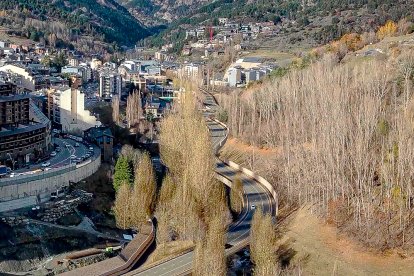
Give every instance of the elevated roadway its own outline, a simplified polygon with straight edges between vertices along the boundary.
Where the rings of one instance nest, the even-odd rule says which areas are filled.
[[[232,182],[236,176],[242,179],[245,196],[245,208],[238,220],[229,227],[227,235],[227,244],[232,246],[226,250],[226,254],[229,255],[235,252],[235,249],[240,248],[248,244],[251,222],[256,208],[261,208],[266,213],[275,214],[276,210],[274,200],[267,189],[256,180],[249,176],[230,166],[225,162],[218,160],[216,166],[216,170],[217,174],[224,177]],[[192,251],[150,268],[146,269],[139,269],[126,274],[130,276],[135,275],[155,275],[159,276],[168,275],[186,275],[191,273],[194,252]],[[228,133],[226,126],[215,120],[207,120],[207,124],[211,134],[212,144],[216,152],[222,147],[227,139]],[[206,93],[204,115],[208,117],[212,116],[216,111],[218,106],[216,101],[212,95]]]

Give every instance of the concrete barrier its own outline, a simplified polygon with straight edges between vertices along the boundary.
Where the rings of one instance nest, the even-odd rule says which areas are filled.
[[[251,177],[267,189],[270,194],[273,198],[275,203],[275,216],[279,215],[278,214],[278,196],[274,188],[273,187],[267,180],[253,172],[231,161],[222,161],[231,167]],[[225,128],[226,132],[226,134],[225,139],[222,140],[219,147],[216,150],[216,154],[218,154],[218,152],[224,145],[227,141],[229,133],[229,130],[227,125],[215,119],[211,120],[219,124]]]
[[[254,179],[268,190],[270,194],[273,198],[275,203],[275,216],[279,215],[278,214],[278,196],[274,188],[273,187],[267,180],[248,169],[245,168],[231,161],[222,161],[231,167],[232,168],[238,170]]]
[[[23,176],[12,178],[1,179],[0,184],[0,212],[8,211],[31,206],[49,200],[52,192],[67,186],[72,182],[78,182],[88,177],[97,171],[101,164],[100,151],[98,151],[91,160],[75,166],[75,164],[32,175]]]

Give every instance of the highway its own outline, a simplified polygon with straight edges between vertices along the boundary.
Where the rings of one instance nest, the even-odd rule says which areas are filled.
[[[49,168],[56,168],[71,164],[70,156],[75,155],[79,157],[86,155],[88,151],[87,147],[83,143],[79,143],[79,147],[74,147],[77,142],[71,139],[53,138],[52,142],[60,147],[61,151],[60,152],[56,152],[56,156],[49,158],[43,162],[50,162]],[[18,169],[13,171],[14,174],[22,174],[31,172],[37,170],[42,169],[42,162],[40,163],[31,165],[27,168]],[[65,145],[68,144],[68,146]]]
[[[245,209],[238,220],[230,226],[227,235],[227,244],[234,247],[245,241],[249,237],[251,221],[255,210],[252,206],[253,204],[257,208],[261,208],[265,213],[275,213],[273,199],[265,188],[260,184],[248,176],[239,172],[218,159],[216,172],[221,175],[233,181],[237,174],[242,180],[246,198]],[[140,269],[131,272],[125,275],[155,275],[159,276],[166,275],[183,275],[191,273],[192,267],[192,263],[194,252],[192,251],[148,269]],[[213,147],[217,152],[217,148],[222,146],[223,142],[227,140],[227,129],[222,124],[208,119],[207,124],[211,134]],[[212,95],[207,95],[205,99],[205,105],[207,110],[204,113],[207,118],[217,110],[217,105]],[[231,247],[225,251],[231,250]]]

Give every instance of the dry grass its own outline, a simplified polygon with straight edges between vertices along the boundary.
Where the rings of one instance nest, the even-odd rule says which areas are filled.
[[[0,27],[0,40],[5,41],[3,40],[9,41],[13,43],[20,44],[30,44],[35,43],[35,42],[29,39],[27,39],[19,37],[11,36],[5,33],[9,29],[7,29],[3,27]]]
[[[242,55],[242,57],[260,57],[262,58],[275,60],[277,61],[290,63],[295,57],[295,56],[289,53],[283,52],[278,51],[273,49],[259,49],[250,52],[245,55]]]
[[[303,275],[412,275],[414,268],[414,257],[411,255],[403,257],[397,250],[384,252],[382,254],[369,252],[364,247],[340,234],[335,227],[327,224],[313,214],[306,208],[302,208],[293,214],[282,228],[286,227],[286,232],[280,241],[283,246],[286,257],[285,262],[290,262],[290,266],[295,267],[302,272]]]

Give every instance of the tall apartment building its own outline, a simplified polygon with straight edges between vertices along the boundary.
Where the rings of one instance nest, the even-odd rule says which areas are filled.
[[[115,95],[121,96],[122,84],[122,78],[120,74],[108,71],[103,71],[100,73],[99,82],[99,96],[104,99],[109,100]]]
[[[65,86],[52,88],[48,92],[48,116],[52,122],[62,127],[62,131],[75,134],[82,134],[85,130],[96,126],[100,126],[101,124],[95,116],[91,115],[90,111],[85,109],[85,94],[79,90]]]
[[[0,163],[16,168],[24,164],[40,158],[46,154],[50,150],[51,144],[51,125],[50,121],[37,107],[31,100],[29,95],[25,94],[17,94],[17,85],[0,81]]]

